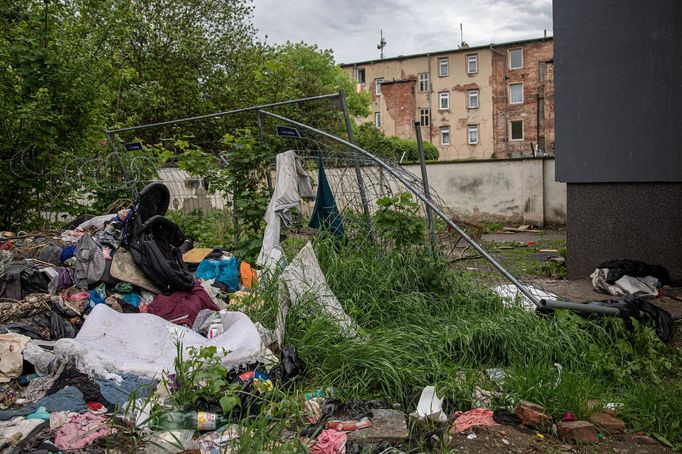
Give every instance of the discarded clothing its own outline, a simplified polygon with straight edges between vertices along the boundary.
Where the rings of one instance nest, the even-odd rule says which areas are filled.
[[[91,285],[100,281],[105,271],[105,260],[101,250],[97,244],[90,235],[85,235],[78,240],[75,256],[78,260],[74,269],[74,280],[77,286],[82,289],[86,289]]]
[[[476,408],[463,413],[456,417],[450,429],[450,433],[455,434],[464,432],[474,427],[481,426],[493,426],[497,425],[493,418],[493,410],[482,408]]]
[[[200,282],[195,281],[193,289],[188,292],[178,291],[169,295],[157,294],[148,309],[150,314],[158,315],[164,319],[180,325],[192,326],[197,315],[202,309],[210,309],[215,311],[219,310],[202,286]]]
[[[55,436],[55,444],[59,449],[68,450],[82,449],[91,444],[97,439],[108,435],[116,433],[116,429],[109,425],[106,417],[88,412],[82,415],[72,416],[65,424],[60,427]]]
[[[91,218],[83,222],[77,226],[75,230],[82,231],[93,227],[97,230],[101,229],[108,222],[112,221],[117,217],[117,213],[112,213],[114,214],[99,215]]]
[[[240,312],[221,311],[221,320],[223,327],[223,334],[210,340],[184,327],[173,324],[151,314],[121,314],[104,305],[97,305],[90,313],[75,339],[62,339],[56,342],[54,349],[55,354],[73,361],[79,370],[89,375],[104,378],[121,379],[120,374],[128,373],[149,378],[159,378],[164,370],[173,370],[176,353],[176,340],[181,338],[184,350],[192,347],[217,346],[222,365],[230,369],[239,365],[253,363],[262,359],[266,352],[255,326],[247,316]]]
[[[198,279],[208,280],[213,279],[226,285],[229,292],[234,292],[239,290],[239,269],[235,257],[228,257],[230,258],[214,259],[206,259],[202,260],[197,269],[195,274]]]
[[[0,333],[5,332],[13,332],[26,335],[34,339],[51,340],[74,337],[76,334],[76,330],[69,322],[53,311],[45,311],[29,318],[17,320],[17,321],[0,326]]]
[[[285,269],[280,278],[286,292],[280,290],[279,299],[279,310],[277,315],[276,326],[277,337],[281,346],[283,340],[285,323],[289,308],[297,306],[300,301],[308,300],[312,295],[315,305],[314,310],[319,311],[319,314],[328,319],[340,329],[342,335],[346,337],[355,337],[359,329],[355,322],[346,314],[338,300],[329,287],[320,266],[310,241],[301,250],[289,266]]]
[[[45,273],[34,264],[22,261],[16,261],[10,263],[6,266],[4,275],[0,277],[0,297],[10,299],[19,300],[32,293],[47,293],[49,284],[51,279],[49,275]]]
[[[124,405],[129,401],[130,395],[134,393],[137,399],[146,399],[156,388],[158,382],[149,378],[141,377],[130,374],[122,374],[121,381],[102,379],[98,378],[94,380],[99,386],[102,396],[109,402],[115,405]]]
[[[37,401],[16,409],[0,411],[0,421],[7,420],[17,416],[25,416],[34,412],[40,407],[45,407],[47,412],[66,411],[71,411],[81,413],[86,411],[85,403],[82,393],[76,388],[72,386],[68,386],[51,395],[43,397]]]
[[[658,280],[654,277],[650,276],[642,277],[636,277],[625,275],[609,284],[607,275],[611,272],[608,268],[597,268],[590,276],[594,289],[599,292],[609,294],[616,296],[627,295],[640,296],[657,296],[658,292]]]
[[[32,364],[36,372],[40,376],[44,376],[49,375],[55,364],[56,357],[53,353],[42,348],[34,342],[29,341],[26,346],[23,352],[23,356],[24,360]]]
[[[536,305],[515,286],[510,284],[508,285],[500,285],[494,288],[493,287],[493,292],[500,296],[505,307],[521,307],[529,311],[533,311],[536,310]],[[525,288],[535,297],[540,300],[556,300],[557,296],[551,293],[545,292],[530,285],[526,285]]]
[[[31,338],[20,334],[12,333],[0,334],[0,383],[4,383],[8,382],[12,379],[17,378],[22,374],[23,368],[23,350]]]
[[[83,398],[86,402],[97,402],[107,406],[112,406],[113,403],[105,398],[100,391],[100,386],[87,375],[82,373],[73,368],[62,371],[53,383],[51,389],[48,393],[61,389],[67,386],[72,386],[77,388],[81,391]]]
[[[272,249],[279,245],[281,225],[289,228],[293,222],[292,210],[299,207],[301,198],[313,198],[314,196],[309,176],[298,160],[294,151],[290,150],[283,153],[278,154],[276,158],[276,167],[277,177],[274,191],[264,217],[267,224],[264,234],[262,247],[259,253],[256,264],[261,266],[267,263]]]
[[[17,445],[20,441],[25,439],[39,426],[43,424],[43,421],[39,420],[30,420],[20,417],[16,417],[6,421],[0,422],[0,450],[4,450],[7,445]]]
[[[75,255],[76,245],[70,245],[72,246],[67,246],[63,248],[61,253],[60,256],[60,261],[62,264],[72,257],[76,256]]]
[[[322,227],[328,230],[334,235],[338,237],[343,236],[345,232],[340,214],[337,208],[335,200],[325,172],[321,155],[318,160],[318,186],[315,204],[309,224],[310,227],[318,229]]]
[[[240,286],[244,288],[249,290],[254,289],[257,284],[258,280],[256,272],[247,261],[241,261],[239,268],[239,282]]]
[[[634,327],[631,321],[631,317],[644,323],[651,321],[654,323],[657,335],[663,342],[667,343],[671,341],[674,336],[676,328],[675,324],[670,313],[640,298],[632,296],[626,296],[617,300],[607,300],[602,303],[608,303],[611,307],[615,307],[619,310],[621,318],[624,320],[626,327],[629,331],[633,331]]]
[[[347,441],[347,436],[345,432],[332,429],[328,429],[322,431],[318,437],[315,445],[310,450],[310,454],[341,454],[345,453],[345,445]]]
[[[624,259],[622,260],[614,260],[601,263],[596,267],[600,269],[604,268],[609,269],[606,278],[606,283],[612,284],[624,276],[640,277],[653,276],[663,285],[670,285],[671,279],[668,270],[659,265],[651,265],[641,261]]]

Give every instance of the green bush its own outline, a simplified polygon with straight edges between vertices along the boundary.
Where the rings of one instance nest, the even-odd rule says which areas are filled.
[[[363,123],[356,128],[355,135],[355,141],[358,146],[380,157],[385,157],[397,161],[417,161],[419,160],[418,146],[416,141],[404,139],[397,137],[388,137],[380,130],[370,123]],[[429,142],[423,141],[425,156],[427,160],[437,160],[439,156],[438,148]]]

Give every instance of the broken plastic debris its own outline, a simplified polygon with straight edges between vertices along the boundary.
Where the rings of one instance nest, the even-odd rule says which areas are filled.
[[[442,410],[442,399],[437,397],[435,387],[433,386],[428,386],[423,389],[415,412],[411,413],[410,416],[414,417],[421,421],[428,419],[432,421],[441,423],[447,421],[447,417]]]

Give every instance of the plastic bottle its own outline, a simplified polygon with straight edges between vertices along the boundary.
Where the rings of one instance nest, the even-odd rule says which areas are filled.
[[[156,420],[155,426],[161,429],[188,429],[202,431],[213,431],[227,424],[228,420],[223,415],[206,412],[183,412],[174,411],[162,413]]]

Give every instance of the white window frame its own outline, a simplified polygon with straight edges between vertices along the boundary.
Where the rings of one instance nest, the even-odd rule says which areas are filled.
[[[480,90],[478,89],[474,89],[472,90],[468,90],[467,93],[467,107],[470,109],[475,109],[479,108]],[[475,100],[475,105],[472,104],[472,98],[476,99]]]
[[[525,129],[524,120],[510,120],[509,123],[509,140],[512,141],[523,141],[525,136]],[[512,123],[516,123],[514,122],[520,122],[521,124],[521,138],[519,139],[514,139],[513,136],[513,128]]]
[[[381,113],[379,112],[375,112],[374,114],[374,118],[375,126],[377,129],[381,129]]]
[[[449,98],[450,93],[446,91],[447,92],[439,92],[439,96],[438,101],[439,110],[448,110],[450,109],[450,105],[449,101],[450,97]],[[444,108],[443,105],[443,100],[447,101],[446,102],[446,106]]]
[[[517,48],[513,48],[508,50],[508,65],[509,69],[519,69],[523,68],[523,64],[524,60],[523,55],[523,49],[524,48],[521,47]],[[521,59],[520,66],[512,66],[512,60],[511,56],[513,51],[518,51],[516,50],[520,51]]]
[[[375,94],[378,96],[382,95],[381,94],[381,86],[384,80],[383,78],[378,78],[376,79],[375,80]]]
[[[356,74],[356,81],[364,86],[366,82],[366,72],[365,68],[358,68]],[[361,83],[359,76],[361,71],[362,71],[364,80]]]
[[[430,88],[430,84],[429,75],[428,73],[421,73],[420,72],[418,81],[419,83],[419,92],[428,92]],[[422,88],[422,84],[425,84],[425,88],[423,90]]]
[[[445,58],[439,58],[438,63],[439,61],[439,77],[444,77],[448,76],[449,72],[449,60],[446,56]]]
[[[451,144],[451,140],[450,127],[441,127],[439,131],[440,135],[440,145],[449,145]],[[447,141],[444,141],[444,133],[447,134]]]
[[[430,125],[430,109],[428,108],[420,108],[419,111],[419,116],[420,126],[427,127],[431,126]]]
[[[510,105],[523,104],[524,102],[524,90],[523,83],[510,83],[509,86],[509,103]],[[520,101],[515,101],[513,100],[512,91],[512,86],[520,86],[521,88],[521,97]]]
[[[547,63],[548,62],[542,61],[538,63],[538,67],[539,75],[538,73],[539,82],[545,82],[546,80]]]
[[[467,65],[466,69],[468,74],[474,74],[478,73],[478,54],[468,54],[467,57]],[[475,67],[473,71],[471,71],[471,63],[473,62]]]
[[[477,145],[479,142],[479,131],[478,124],[474,124],[476,125],[468,125],[468,129],[467,133],[468,139],[468,144],[471,145]],[[475,139],[473,142],[472,139],[472,132],[475,133]]]

